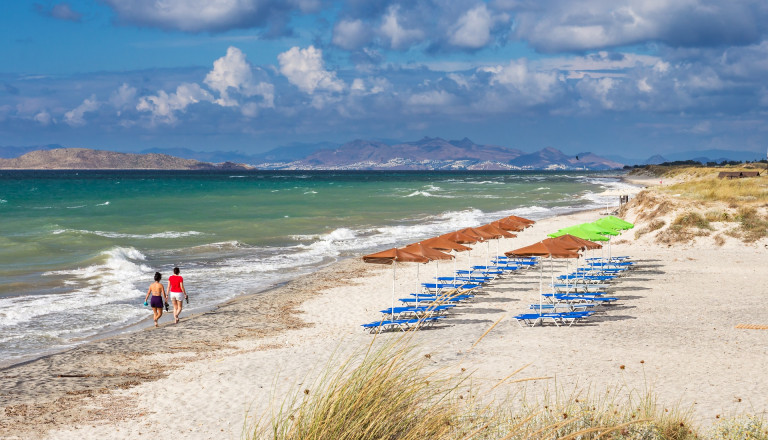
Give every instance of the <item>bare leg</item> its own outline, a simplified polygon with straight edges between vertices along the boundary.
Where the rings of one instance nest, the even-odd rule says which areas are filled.
[[[175,299],[173,299],[174,313],[175,323],[179,323],[179,316],[182,311],[183,306],[183,302]]]
[[[159,317],[158,314],[158,310],[157,308],[153,308],[153,312],[154,326],[157,327],[158,327],[158,321]]]

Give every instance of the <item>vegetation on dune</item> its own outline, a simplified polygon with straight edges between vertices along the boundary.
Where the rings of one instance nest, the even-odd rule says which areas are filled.
[[[689,412],[660,406],[649,392],[636,393],[623,390],[609,390],[598,396],[581,393],[566,394],[561,392],[532,402],[525,399],[521,402],[497,401],[478,394],[480,390],[472,384],[472,376],[462,368],[450,366],[435,370],[428,355],[417,355],[406,336],[338,364],[332,361],[325,366],[325,374],[311,387],[300,389],[282,404],[270,420],[264,420],[244,434],[247,439],[303,440],[376,439],[505,439],[509,440],[548,439],[637,439],[660,440],[715,439],[767,439],[765,421],[757,416],[723,420],[711,432],[701,433],[692,427]],[[515,371],[503,383],[521,374]],[[747,433],[740,437],[732,437],[732,433]],[[480,404],[481,400],[495,403]]]
[[[720,228],[723,235],[715,233],[713,241],[720,246],[725,243],[724,235],[736,238],[746,243],[750,243],[768,237],[768,177],[762,164],[743,164],[736,166],[715,167],[667,166],[650,166],[633,171],[629,174],[646,174],[673,181],[642,192],[621,209],[620,215],[632,210],[636,211],[636,221],[642,225],[635,234],[636,239],[655,231],[655,241],[664,244],[685,243],[702,236],[707,236]],[[756,171],[761,171],[762,176],[743,178],[717,178],[721,171]],[[683,212],[672,221],[664,221],[659,218],[674,212]],[[725,224],[714,228],[713,223]]]

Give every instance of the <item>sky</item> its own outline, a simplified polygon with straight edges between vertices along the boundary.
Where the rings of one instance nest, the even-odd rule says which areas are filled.
[[[0,1],[0,146],[59,145],[131,152],[154,148],[183,148],[257,153],[281,146],[322,142],[342,143],[356,139],[411,141],[425,136],[460,139],[533,151],[550,146],[571,155],[586,152],[637,158],[680,151],[717,149],[754,152],[765,158],[768,141],[768,3],[764,0],[407,0],[37,0]]]

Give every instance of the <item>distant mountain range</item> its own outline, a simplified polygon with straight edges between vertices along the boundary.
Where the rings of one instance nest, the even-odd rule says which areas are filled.
[[[536,170],[578,169],[603,170],[621,168],[623,164],[589,153],[583,153],[576,156],[569,156],[554,148],[546,148],[534,153],[526,153],[520,150],[496,145],[485,145],[477,144],[466,138],[459,140],[448,140],[426,137],[418,141],[390,144],[368,140],[356,140],[334,148],[321,148],[302,158],[288,161],[271,161],[253,164],[259,169],[302,169],[397,170]]]
[[[602,170],[622,168],[625,164],[632,165],[656,164],[676,160],[698,160],[704,163],[737,160],[745,161],[763,159],[755,152],[719,150],[692,151],[653,156],[643,161],[632,160],[613,155],[601,156],[588,152],[570,156],[554,148],[548,147],[532,153],[502,146],[477,144],[469,139],[453,140],[426,137],[420,140],[411,142],[380,141],[359,139],[340,145],[325,142],[312,144],[291,144],[259,154],[225,151],[202,152],[184,148],[163,149],[157,148],[144,150],[136,154],[72,148],[64,148],[57,144],[21,147],[7,146],[0,149],[0,168],[75,169],[97,168],[128,169],[214,169],[245,168],[298,170],[303,169],[359,170]]]

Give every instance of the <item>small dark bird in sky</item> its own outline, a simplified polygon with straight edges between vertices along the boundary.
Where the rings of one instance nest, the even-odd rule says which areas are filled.
[[[580,157],[576,156],[576,160],[579,160],[579,158]]]

